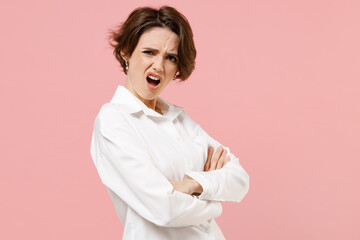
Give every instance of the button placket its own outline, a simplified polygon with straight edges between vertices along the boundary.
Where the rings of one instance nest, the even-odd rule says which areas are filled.
[[[186,153],[183,152],[183,147],[188,147],[187,144],[186,139],[183,139],[181,135],[174,122],[169,119],[168,119],[163,123],[164,125],[164,129],[166,133],[167,131],[168,136],[175,140],[174,144],[181,149],[183,158],[188,168],[188,170],[193,171],[195,167],[192,159],[191,156],[186,156]]]
[[[168,126],[170,134],[178,141],[181,141],[182,139],[180,134],[175,125],[172,121],[168,120]]]

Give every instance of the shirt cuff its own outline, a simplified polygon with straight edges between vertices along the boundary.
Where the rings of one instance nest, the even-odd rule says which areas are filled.
[[[198,196],[196,197],[199,199],[203,199],[203,200],[207,199],[207,200],[211,199],[212,193],[213,195],[212,191],[211,182],[205,177],[200,173],[195,171],[190,171],[184,174],[195,180],[202,186],[203,190],[203,192]]]

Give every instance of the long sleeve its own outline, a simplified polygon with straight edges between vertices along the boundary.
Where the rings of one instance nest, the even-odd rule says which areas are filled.
[[[223,146],[227,151],[227,155],[230,155],[231,160],[220,169],[206,172],[202,171],[190,171],[185,174],[198,181],[203,188],[203,193],[199,197],[199,199],[207,200],[240,202],[244,197],[247,193],[249,188],[249,177],[248,175],[240,164],[238,159],[231,153],[229,148],[222,145],[217,141],[210,136],[196,123],[194,130],[196,135],[201,136],[205,136],[208,143],[208,147],[212,146],[216,150],[219,146]]]
[[[91,154],[101,179],[103,183],[123,200],[126,204],[140,215],[149,221],[159,226],[168,227],[179,227],[193,225],[198,225],[207,220],[215,218],[221,215],[222,209],[221,203],[216,201],[206,201],[174,190],[172,185],[165,176],[164,177],[155,166],[152,158],[146,150],[145,144],[127,115],[108,109],[102,109],[97,117],[95,121],[91,147]]]

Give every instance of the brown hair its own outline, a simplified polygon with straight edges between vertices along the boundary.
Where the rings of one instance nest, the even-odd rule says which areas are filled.
[[[189,77],[194,69],[195,65],[196,51],[194,43],[192,30],[186,17],[176,10],[175,8],[167,6],[162,6],[159,10],[148,7],[144,7],[138,8],[131,12],[126,21],[120,25],[114,30],[110,30],[108,38],[110,45],[114,48],[113,53],[121,65],[125,74],[127,73],[125,64],[125,60],[121,56],[121,50],[126,56],[131,56],[138,43],[141,36],[145,31],[153,27],[161,27],[170,29],[173,32],[178,35],[179,39],[178,54],[178,68],[179,74],[175,77],[184,81]]]

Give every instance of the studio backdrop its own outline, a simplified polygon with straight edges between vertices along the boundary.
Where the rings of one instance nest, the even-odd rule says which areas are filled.
[[[123,227],[117,217],[111,200],[99,177],[90,155],[90,144],[95,116],[103,104],[110,101],[118,85],[124,85],[125,77],[106,39],[109,30],[121,23],[133,9],[142,6],[158,7],[168,5],[175,7],[187,17],[192,27],[197,50],[196,67],[190,78],[182,83],[171,82],[161,97],[181,107],[214,138],[232,150],[250,176],[250,191],[240,203],[223,203],[223,215],[216,219],[227,240],[271,240],[360,239],[359,221],[360,183],[360,30],[359,1],[306,1],[261,0],[257,1],[189,1],[185,0],[161,1],[93,1],[57,1],[34,0],[4,1],[0,3],[0,137],[1,155],[0,180],[1,191],[0,206],[0,239],[31,239],[44,240],[77,239],[100,240],[121,239]]]

